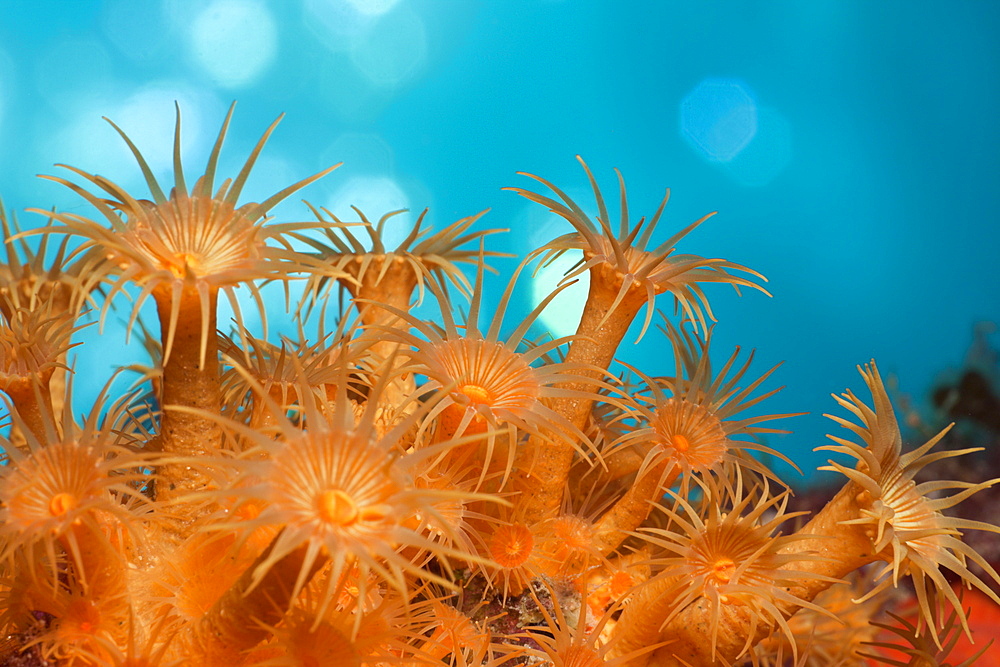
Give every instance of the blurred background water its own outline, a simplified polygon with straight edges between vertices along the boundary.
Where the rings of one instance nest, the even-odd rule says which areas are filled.
[[[786,422],[793,434],[768,438],[807,472],[827,457],[811,452],[835,426],[820,414],[837,409],[829,393],[864,387],[854,367],[874,357],[904,392],[923,398],[942,370],[961,364],[976,323],[1000,318],[1000,215],[1000,4],[983,2],[691,2],[400,0],[76,0],[1,0],[0,5],[0,196],[26,227],[45,222],[27,206],[92,213],[77,195],[34,175],[58,173],[53,163],[67,163],[108,177],[140,194],[147,192],[134,160],[102,116],[116,121],[143,151],[161,180],[169,177],[175,99],[182,109],[187,170],[198,174],[230,101],[239,100],[219,173],[234,173],[264,129],[281,111],[288,114],[266,148],[243,200],[258,199],[337,161],[346,165],[301,195],[342,214],[354,203],[374,217],[396,208],[424,209],[437,227],[490,207],[481,225],[515,230],[493,238],[495,248],[523,254],[568,229],[564,221],[501,187],[533,185],[519,170],[544,176],[593,211],[592,195],[574,155],[583,155],[612,201],[616,200],[615,166],[625,176],[633,215],[652,215],[667,186],[674,192],[657,237],[662,239],[711,210],[720,212],[681,243],[679,251],[734,260],[766,274],[773,297],[708,288],[717,317],[713,354],[724,360],[736,345],[757,349],[756,373],[784,360],[769,386],[787,385],[763,410],[811,413]],[[120,331],[111,326],[102,335],[103,357],[91,346],[76,362],[78,392],[102,385],[117,364],[144,356],[136,340],[124,351]],[[647,335],[640,345],[621,349],[622,357],[655,374],[673,369],[659,335]],[[581,295],[570,290],[554,303],[547,324],[560,334],[571,332]],[[306,219],[309,213],[297,197],[273,211],[279,219]],[[508,317],[513,325],[539,295],[525,285]],[[516,263],[497,261],[503,276],[491,282],[494,303]],[[80,339],[100,336],[93,326]]]

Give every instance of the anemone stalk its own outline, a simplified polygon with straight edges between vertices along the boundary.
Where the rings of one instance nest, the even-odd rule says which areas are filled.
[[[217,414],[221,408],[221,387],[217,337],[213,335],[203,339],[203,331],[216,331],[218,289],[208,288],[208,299],[193,286],[187,285],[178,291],[155,290],[154,294],[164,339],[169,342],[170,352],[163,366],[162,397],[163,410],[159,445],[169,461],[158,468],[157,499],[174,500],[209,486],[208,474],[185,460],[207,457],[221,445],[222,431],[217,419],[207,416]],[[174,406],[188,409],[175,411]]]
[[[578,329],[566,355],[566,363],[597,369],[607,369],[638,312],[647,302],[646,292],[638,287],[628,290],[623,299],[614,283],[603,275],[614,270],[600,263],[592,269],[589,293]],[[555,516],[559,510],[575,451],[571,443],[552,442],[549,438],[532,435],[526,446],[518,451],[514,466],[513,488],[523,494],[518,506],[519,515],[527,522],[531,523]],[[594,404],[594,397],[585,395],[591,385],[586,379],[599,380],[603,374],[597,370],[581,370],[582,379],[559,384],[558,388],[571,390],[575,394],[550,399],[549,407],[578,430],[584,430]],[[620,284],[622,277],[619,272],[616,278]]]

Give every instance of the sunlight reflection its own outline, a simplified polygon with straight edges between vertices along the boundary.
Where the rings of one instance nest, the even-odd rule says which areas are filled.
[[[581,317],[589,288],[589,272],[578,277],[578,281],[566,288],[552,300],[540,316],[541,321],[552,335],[557,338],[575,333]],[[571,269],[580,259],[580,252],[572,252],[564,254],[550,264],[540,269],[531,283],[532,297],[532,308],[537,307],[556,287],[567,271]]]

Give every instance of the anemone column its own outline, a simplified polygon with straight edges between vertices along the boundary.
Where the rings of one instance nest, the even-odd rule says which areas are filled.
[[[620,288],[623,276],[603,263],[592,268],[589,294],[575,338],[567,353],[566,364],[591,367],[595,370],[578,372],[585,378],[599,380],[602,374],[598,369],[607,369],[639,310],[647,303],[646,291],[631,287],[621,297]],[[514,488],[523,493],[518,505],[519,514],[525,522],[531,523],[556,515],[559,510],[575,451],[571,443],[559,440],[549,441],[539,436],[532,436],[526,447],[519,451],[515,464]],[[557,386],[578,391],[579,395],[552,399],[550,408],[579,430],[584,430],[595,399],[584,396],[588,386],[585,379]]]
[[[20,421],[15,421],[12,437],[15,441],[23,442],[25,436],[18,431],[19,427],[23,426],[37,439],[42,442],[46,442],[46,424],[50,423],[53,412],[51,397],[48,381],[51,377],[51,370],[46,377],[36,381],[9,381],[0,385],[0,389],[10,397]]]
[[[185,285],[179,290],[154,290],[165,352],[161,401],[163,408],[160,434],[161,446],[169,461],[158,469],[157,498],[168,500],[208,487],[209,477],[202,467],[192,465],[191,459],[205,456],[217,447],[221,440],[221,429],[217,420],[206,415],[217,415],[221,406],[220,376],[216,330],[217,289],[208,289],[207,301],[194,285]],[[171,322],[176,326],[171,335]]]
[[[370,263],[358,256],[346,267],[350,278],[343,278],[340,282],[347,289],[358,304],[361,319],[366,327],[388,329],[400,326],[399,317],[392,311],[409,312],[411,305],[411,298],[418,281],[414,267],[401,257],[389,258],[385,254],[373,257]],[[412,374],[397,374],[396,370],[402,365],[402,360],[394,360],[391,367],[385,366],[382,372],[393,376],[394,380],[388,385],[382,397],[387,405],[395,406],[404,405],[415,390],[415,383]],[[393,359],[400,344],[392,339],[380,338],[371,347],[372,352],[383,360]]]

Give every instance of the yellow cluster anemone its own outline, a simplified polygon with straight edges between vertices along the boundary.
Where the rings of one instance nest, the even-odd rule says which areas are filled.
[[[238,201],[277,120],[269,126],[234,177],[215,182],[233,108],[229,109],[202,174],[190,186],[182,165],[179,110],[173,137],[173,182],[168,192],[126,133],[114,126],[136,158],[149,193],[139,193],[77,167],[53,179],[80,195],[93,210],[46,211],[42,229],[25,231],[0,214],[6,250],[0,259],[0,665],[254,667],[285,665],[376,667],[748,667],[809,667],[874,660],[890,665],[947,664],[958,637],[975,632],[963,584],[997,605],[1000,574],[964,538],[969,531],[1000,532],[1000,526],[954,516],[962,501],[998,482],[918,481],[917,473],[972,450],[938,450],[947,432],[908,452],[874,363],[861,371],[874,399],[871,408],[850,390],[836,399],[854,418],[833,417],[851,433],[824,448],[838,457],[825,467],[846,477],[840,490],[814,514],[799,509],[771,461],[796,458],[772,440],[784,415],[768,408],[778,367],[752,373],[753,354],[712,357],[716,314],[708,304],[714,283],[764,292],[762,275],[727,259],[675,251],[707,217],[658,238],[667,197],[649,219],[632,220],[621,173],[616,223],[589,167],[580,160],[595,196],[596,218],[549,181],[532,176],[552,194],[514,190],[566,219],[574,230],[530,253],[493,299],[486,280],[496,229],[482,228],[485,210],[433,230],[426,210],[408,226],[400,212],[337,218],[348,202],[308,208],[309,222],[273,218],[276,204],[333,169],[302,179],[258,203]],[[109,344],[107,337],[78,346],[75,336],[93,313],[103,320],[124,295],[132,299],[128,330],[138,329],[151,359],[127,389],[117,370],[90,410],[75,418],[70,388],[75,359]],[[537,331],[551,302],[584,272],[591,280],[576,333],[555,339]],[[544,263],[569,250],[583,255],[561,283],[518,321],[518,290]],[[280,281],[290,319],[274,336],[240,315],[242,289],[263,315],[263,287]],[[621,347],[642,307],[648,308],[641,335],[657,336],[673,371],[658,377]],[[219,296],[233,304],[235,328],[218,331]],[[160,326],[145,327],[138,310],[152,297]],[[650,328],[657,299],[669,299],[661,328]],[[917,612],[909,618],[898,604],[912,590]],[[433,317],[416,308],[423,298],[437,301]],[[987,646],[962,665],[993,659]],[[398,224],[402,241],[394,246],[385,237]],[[336,285],[340,308],[329,306]]]

